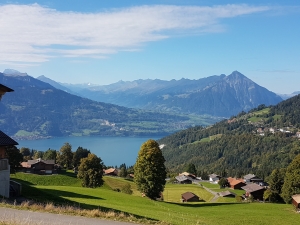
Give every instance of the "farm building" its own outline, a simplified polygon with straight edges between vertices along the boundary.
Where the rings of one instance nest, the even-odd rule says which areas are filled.
[[[177,183],[184,184],[192,184],[193,180],[193,179],[188,176],[182,175],[178,176],[175,177],[175,178],[177,181]]]
[[[248,197],[252,196],[255,200],[263,200],[263,195],[266,189],[263,187],[261,187],[261,186],[254,183],[250,183],[245,186],[241,187],[242,189],[246,191],[245,196]]]
[[[292,198],[292,203],[298,211],[300,208],[300,194],[296,194],[298,195],[293,195]]]
[[[53,174],[55,171],[55,160],[43,160],[40,158],[38,159],[33,160],[29,160],[26,162],[22,162],[21,164],[26,173],[27,172],[42,174]]]
[[[229,183],[231,189],[241,189],[241,187],[246,186],[246,185],[243,180],[241,180],[233,178],[230,179],[230,178],[227,179]]]
[[[191,192],[186,192],[181,195],[182,202],[197,202],[199,201],[199,197],[193,193]]]
[[[114,168],[111,168],[104,170],[104,174],[108,176],[117,176],[118,174],[118,170]]]
[[[218,196],[225,197],[234,197],[237,195],[234,193],[229,191],[226,191],[218,193],[220,195]]]

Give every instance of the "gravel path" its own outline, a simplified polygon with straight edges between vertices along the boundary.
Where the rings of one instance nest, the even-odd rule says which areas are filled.
[[[210,202],[216,202],[216,200],[220,197],[217,192],[215,192],[208,188],[203,185],[202,186],[203,188],[215,196],[213,198]],[[200,182],[198,182],[198,185],[200,185]]]
[[[13,222],[19,225],[35,225],[39,224],[44,225],[131,225],[134,223],[130,223],[114,221],[99,219],[76,216],[65,215],[48,213],[44,212],[34,212],[30,211],[13,209],[9,208],[4,208],[0,207],[0,221],[8,221]]]

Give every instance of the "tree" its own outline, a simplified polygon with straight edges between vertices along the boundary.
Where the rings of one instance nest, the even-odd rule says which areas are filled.
[[[23,156],[17,148],[18,147],[12,146],[6,148],[6,157],[8,158],[11,169],[11,172],[13,172],[22,165],[19,164],[23,161]]]
[[[46,160],[56,160],[57,153],[56,150],[53,150],[49,148],[49,149],[44,152],[43,159]]]
[[[119,171],[118,176],[123,177],[127,177],[128,173],[127,175],[127,171],[126,168],[122,167],[121,168]]]
[[[94,188],[102,186],[103,184],[102,175],[103,177],[103,164],[101,158],[98,157],[94,154],[89,153],[87,158],[82,158],[79,166],[78,171],[77,177],[82,180],[82,186],[85,187]]]
[[[79,166],[80,162],[80,161],[82,158],[86,158],[88,155],[89,154],[91,153],[90,150],[88,150],[79,146],[75,152],[74,152],[73,156],[73,160],[72,162],[74,167],[75,167]]]
[[[219,181],[218,183],[221,188],[224,188],[229,186],[229,182],[228,181],[226,178],[222,177]]]
[[[26,161],[31,159],[31,152],[29,148],[23,147],[21,149],[20,147],[20,152],[23,156],[23,160]]]
[[[281,195],[283,199],[286,203],[290,203],[292,198],[292,195],[296,194],[300,194],[300,155],[297,155],[287,168],[285,176],[284,183],[282,189]]]
[[[274,169],[269,177],[268,183],[269,181],[270,191],[273,193],[269,196],[269,200],[272,202],[282,201],[282,199],[280,196],[283,184],[284,184],[285,169]]]
[[[123,193],[130,194],[130,196],[133,192],[131,188],[131,185],[128,183],[127,183],[121,187],[121,192]]]
[[[190,163],[186,165],[185,170],[187,172],[191,174],[197,175],[197,171],[195,165],[192,163]]]
[[[164,164],[165,160],[159,147],[158,143],[155,141],[150,139],[143,144],[140,149],[137,160],[134,166],[134,181],[136,184],[139,191],[143,193],[148,197],[152,199],[156,199],[156,198],[160,197],[161,192],[163,192],[166,181],[165,182],[166,176],[166,169]]]
[[[71,165],[73,158],[72,147],[69,143],[65,143],[61,148],[57,155],[57,163],[64,167],[68,169],[69,167],[70,169]]]
[[[44,152],[42,151],[35,151],[33,157],[33,159],[36,159],[43,158]]]

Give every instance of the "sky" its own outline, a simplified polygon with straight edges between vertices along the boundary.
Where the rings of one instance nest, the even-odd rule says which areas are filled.
[[[90,83],[104,85],[121,81],[130,81],[144,79],[178,80],[182,78],[194,79],[223,74],[229,75],[233,71],[237,70],[258,84],[276,93],[287,94],[300,90],[300,2],[287,0],[254,0],[248,1],[228,0],[154,0],[150,1],[138,0],[123,1],[117,0],[43,0],[39,1],[23,0],[0,0],[0,73],[7,69],[14,69],[34,77],[43,75],[58,82],[67,83]]]

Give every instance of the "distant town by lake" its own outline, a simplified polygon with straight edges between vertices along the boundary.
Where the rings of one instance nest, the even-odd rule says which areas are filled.
[[[43,151],[50,149],[59,150],[67,142],[71,144],[73,153],[80,146],[89,150],[96,155],[101,158],[105,165],[110,166],[118,166],[123,163],[124,163],[128,166],[134,165],[137,157],[138,152],[142,144],[149,139],[157,140],[163,137],[111,137],[91,136],[85,136],[81,137],[61,137],[48,139],[30,140],[22,140],[18,141],[18,148],[25,147],[36,150]]]

